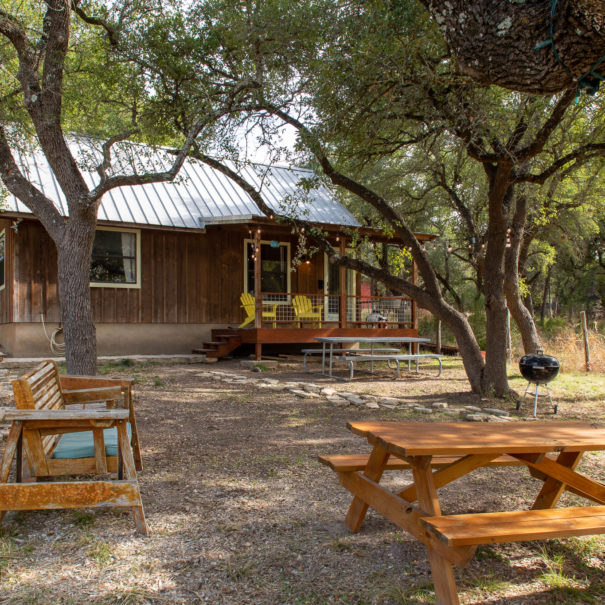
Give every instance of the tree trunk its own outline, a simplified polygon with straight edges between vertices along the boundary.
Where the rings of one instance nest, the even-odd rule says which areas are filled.
[[[509,311],[519,329],[522,339],[525,354],[535,353],[541,347],[538,333],[532,315],[523,302],[520,294],[519,283],[519,274],[520,252],[523,239],[523,229],[526,222],[527,212],[527,198],[523,195],[519,195],[516,200],[515,211],[508,243],[505,251],[504,290]]]
[[[507,370],[506,344],[507,340],[507,309],[504,288],[504,257],[507,235],[507,214],[506,210],[513,192],[510,178],[512,166],[501,163],[496,167],[487,169],[490,184],[489,197],[489,220],[487,234],[487,247],[485,261],[484,292],[486,316],[486,364],[482,379],[482,388],[484,392],[492,391],[497,397],[504,397],[509,393]]]
[[[96,371],[97,355],[96,350],[96,332],[93,320],[90,292],[90,260],[95,231],[95,220],[90,223],[71,219],[68,223],[65,235],[57,245],[58,263],[58,280],[62,319],[66,348],[67,372],[73,374],[95,375]]]
[[[552,1],[473,0],[452,0],[448,1],[422,0],[439,26],[455,56],[460,70],[468,76],[485,85],[494,84],[517,91],[541,94],[550,94],[577,87],[598,88],[598,77],[587,73],[605,54],[605,3],[601,0],[558,0],[552,21],[554,48],[550,36]],[[594,70],[603,75],[603,63]]]

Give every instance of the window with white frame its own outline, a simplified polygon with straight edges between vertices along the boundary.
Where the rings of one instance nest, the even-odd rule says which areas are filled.
[[[90,274],[90,281],[92,286],[121,287],[129,287],[133,288],[140,287],[140,231],[129,229],[117,229],[103,228],[96,231],[92,250]]]

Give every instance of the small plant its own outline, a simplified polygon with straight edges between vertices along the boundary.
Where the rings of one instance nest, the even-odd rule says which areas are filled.
[[[94,601],[94,605],[136,605],[149,602],[148,597],[145,591],[142,587],[135,586],[130,588],[118,589],[103,596],[101,600]]]
[[[252,366],[252,371],[261,372],[266,372],[270,369],[267,366],[262,363],[257,363]]]
[[[165,386],[165,382],[158,376],[154,376],[153,378],[153,382],[154,386],[158,387],[162,387]]]
[[[575,578],[567,576],[563,571],[564,558],[562,554],[550,554],[545,547],[541,547],[542,558],[547,568],[547,569],[542,575],[540,579],[551,588],[564,589],[576,587],[577,583]]]
[[[103,567],[107,566],[110,562],[114,560],[114,556],[112,547],[105,542],[98,542],[89,552],[89,556],[97,561],[100,566]]]
[[[82,528],[84,528],[95,524],[96,519],[94,515],[90,513],[81,512],[76,510],[72,513],[74,524]]]
[[[340,538],[336,538],[330,542],[329,546],[331,550],[342,552],[348,552],[352,550],[352,546],[348,537],[344,537]]]
[[[237,582],[241,581],[252,574],[254,570],[254,566],[251,562],[247,561],[242,561],[237,559],[233,561],[229,560],[226,564],[226,572],[229,578],[234,581]]]

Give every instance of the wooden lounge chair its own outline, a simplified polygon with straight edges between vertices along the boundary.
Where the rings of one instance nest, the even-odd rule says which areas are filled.
[[[242,306],[247,316],[243,323],[237,327],[241,328],[251,323],[254,322],[256,309],[255,302],[255,298],[249,293],[245,292],[241,294],[240,300],[242,301]],[[271,307],[271,311],[267,310],[262,310],[262,320],[272,320],[272,327],[275,328],[277,320],[276,313],[277,304],[264,304],[263,306]]]
[[[296,320],[297,320],[299,329],[302,325],[302,321],[314,321],[314,326],[321,328],[322,313],[323,305],[313,306],[311,300],[306,296],[302,295],[298,295],[294,297],[292,302]]]
[[[12,423],[0,467],[0,522],[8,510],[29,510],[101,507],[130,507],[133,511],[137,530],[144,535],[148,534],[136,473],[142,467],[132,396],[132,381],[100,377],[60,376],[55,361],[43,361],[31,371],[12,382],[17,410],[6,413],[5,418]],[[117,473],[117,478],[87,481],[67,481],[62,476]],[[9,475],[14,458],[16,462],[15,483],[9,483]],[[44,482],[35,482],[40,477],[47,478]]]

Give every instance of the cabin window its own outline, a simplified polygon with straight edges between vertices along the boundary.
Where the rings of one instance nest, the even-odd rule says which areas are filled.
[[[6,230],[2,230],[0,233],[0,290],[5,287],[5,260],[6,238]]]
[[[284,293],[288,293],[290,289],[290,244],[274,241],[262,241],[261,246],[261,292],[268,293],[267,299],[279,300],[280,296],[269,296]],[[244,289],[253,295],[255,288],[254,273],[254,252],[252,240],[245,240],[245,280]]]
[[[90,274],[90,281],[92,286],[107,287],[128,287],[135,288],[140,287],[140,230],[97,229],[92,252]]]

